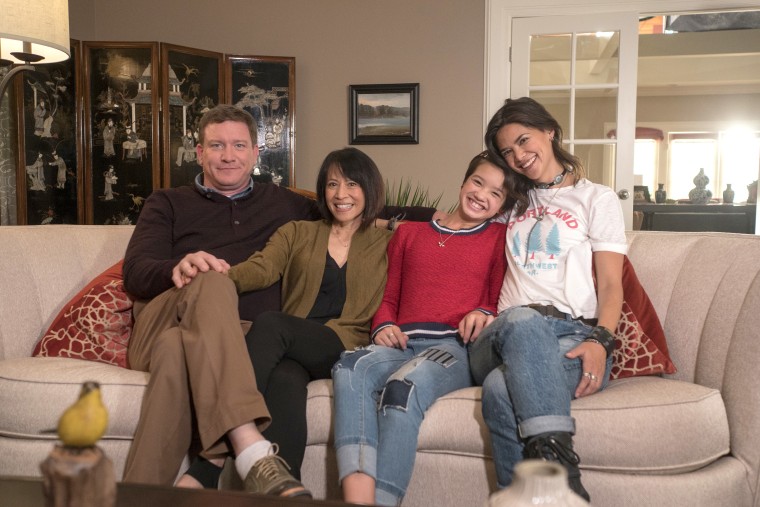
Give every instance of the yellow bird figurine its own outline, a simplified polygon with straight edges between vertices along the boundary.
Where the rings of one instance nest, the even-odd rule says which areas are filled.
[[[74,448],[81,448],[92,447],[103,435],[108,425],[108,413],[102,402],[99,383],[93,381],[83,382],[78,400],[63,413],[58,422],[57,431],[59,437],[65,447]]]

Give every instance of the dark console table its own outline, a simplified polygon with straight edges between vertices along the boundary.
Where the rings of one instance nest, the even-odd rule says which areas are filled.
[[[673,231],[707,231],[745,233],[754,234],[756,219],[756,204],[706,204],[702,205],[690,204],[668,204],[634,203],[634,211],[643,212],[642,230]]]

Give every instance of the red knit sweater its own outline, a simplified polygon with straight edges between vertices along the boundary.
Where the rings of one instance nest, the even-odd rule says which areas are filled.
[[[440,228],[436,222],[421,223],[405,223],[398,228],[388,246],[388,278],[382,303],[372,322],[372,335],[391,324],[396,324],[411,338],[429,337],[433,338],[456,337],[458,324],[467,313],[476,309],[492,314],[496,313],[499,294],[506,268],[505,249],[506,228],[503,224],[488,222],[474,228],[459,231],[449,238],[452,231]],[[445,240],[444,246],[440,247],[438,243]]]

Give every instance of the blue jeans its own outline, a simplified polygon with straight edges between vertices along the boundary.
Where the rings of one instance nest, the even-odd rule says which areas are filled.
[[[563,356],[583,341],[593,328],[578,321],[543,316],[534,310],[523,307],[513,307],[501,313],[470,346],[470,364],[475,382],[483,385],[482,402],[483,417],[490,431],[499,488],[511,484],[514,466],[523,458],[524,438],[548,432],[564,432],[575,433],[575,423],[570,414],[570,404],[583,373],[581,359],[569,359]],[[602,380],[602,389],[606,386],[612,364],[612,358],[608,357],[605,376]]]
[[[376,502],[380,505],[399,505],[405,494],[412,474],[417,446],[419,428],[426,410],[440,397],[452,391],[472,385],[466,347],[459,342],[449,339],[410,339],[405,350],[374,345],[344,353],[332,370],[335,404],[335,439],[339,476],[342,481],[350,473],[361,472],[376,479]]]

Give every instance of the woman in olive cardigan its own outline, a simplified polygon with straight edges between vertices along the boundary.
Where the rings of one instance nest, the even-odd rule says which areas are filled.
[[[293,477],[300,478],[300,468],[306,445],[306,404],[307,384],[312,380],[330,377],[331,368],[343,351],[368,344],[371,320],[382,300],[386,278],[386,247],[391,235],[390,230],[374,228],[373,224],[384,203],[384,187],[382,178],[375,164],[366,154],[354,148],[346,148],[329,153],[320,167],[317,183],[317,203],[325,219],[318,221],[298,221],[285,224],[272,235],[264,249],[229,270],[228,275],[234,282],[239,293],[265,288],[280,282],[282,311],[262,313],[256,320],[246,340],[259,391],[263,393],[273,421],[263,434],[269,442],[278,442],[280,455],[290,467]],[[207,487],[215,487],[219,469],[211,462],[197,459],[187,473]]]

